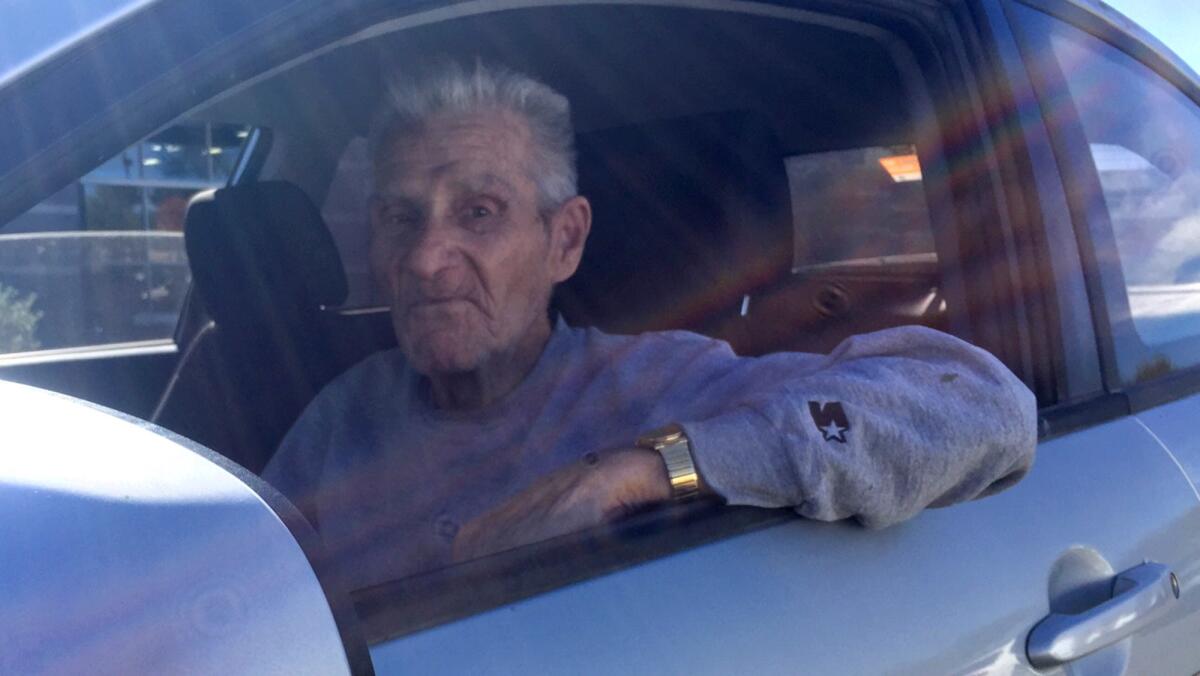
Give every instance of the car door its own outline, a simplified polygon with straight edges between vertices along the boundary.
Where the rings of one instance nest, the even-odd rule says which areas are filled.
[[[1023,483],[1000,496],[923,514],[912,522],[879,532],[792,519],[413,634],[376,642],[370,649],[377,672],[487,673],[1036,673],[1025,653],[1030,630],[1052,612],[1077,613],[1106,602],[1112,593],[1106,585],[1088,599],[1085,591],[1149,560],[1169,566],[1178,574],[1184,595],[1147,626],[1084,661],[1121,664],[1125,669],[1101,673],[1191,673],[1199,656],[1186,638],[1196,632],[1195,541],[1178,533],[1197,526],[1195,496],[1170,459],[1137,422],[1126,418],[1041,444],[1036,469]]]

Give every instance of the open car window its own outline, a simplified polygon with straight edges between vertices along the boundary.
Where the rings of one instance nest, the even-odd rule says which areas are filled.
[[[627,335],[659,330],[686,330],[727,341],[739,355],[756,356],[782,352],[826,353],[852,335],[908,324],[950,331],[969,309],[946,290],[947,269],[958,261],[944,234],[959,225],[948,219],[940,157],[925,80],[872,38],[818,24],[675,9],[591,7],[517,11],[370,34],[247,91],[246,98],[299,100],[298,90],[324,101],[354,101],[326,129],[309,121],[274,117],[269,124],[292,143],[320,128],[324,170],[282,165],[277,172],[307,185],[335,241],[350,290],[340,308],[326,308],[330,323],[391,332],[385,298],[371,281],[367,201],[375,188],[366,134],[384,76],[432,52],[514,65],[558,89],[571,101],[580,190],[593,205],[592,228],[579,270],[555,290],[551,310],[568,325]],[[624,524],[463,563],[435,557],[390,579],[379,565],[351,586],[372,640],[395,636],[594,574],[648,554]],[[416,539],[452,542],[470,512],[449,495],[488,471],[482,467],[428,482],[428,488],[451,486],[450,494],[421,503],[428,516],[414,525],[380,507],[362,512],[360,527],[331,542],[338,549],[361,547],[407,524]],[[735,530],[780,517],[776,514],[718,509],[706,503],[638,516],[636,529],[681,531],[667,548],[691,545],[720,533],[695,524],[716,513],[734,514]],[[572,50],[597,31],[626,36],[623,49],[585,56]],[[745,35],[763,44],[741,60],[714,62],[715,44],[743,47]],[[389,336],[384,355],[367,358],[383,373],[396,372],[395,336]],[[362,80],[344,81],[329,76],[347,63],[371,64]],[[300,507],[321,525],[322,511],[310,504]],[[638,71],[641,79],[616,75]]]

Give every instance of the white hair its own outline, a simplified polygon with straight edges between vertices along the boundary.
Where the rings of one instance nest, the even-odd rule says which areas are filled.
[[[383,104],[374,117],[368,140],[369,151],[376,168],[388,141],[395,136],[417,130],[428,118],[441,113],[466,113],[499,108],[521,115],[526,121],[533,137],[531,177],[538,188],[542,210],[555,209],[577,194],[577,181],[574,145],[569,103],[566,97],[533,78],[506,68],[478,63],[469,72],[456,62],[447,62],[413,75],[399,75],[389,78]]]

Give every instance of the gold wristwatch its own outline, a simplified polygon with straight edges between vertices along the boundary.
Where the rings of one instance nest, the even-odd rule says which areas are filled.
[[[688,438],[680,425],[673,424],[645,434],[637,439],[636,446],[654,450],[660,454],[665,464],[672,491],[672,499],[678,501],[689,499],[699,494],[700,490],[699,476],[694,463]]]

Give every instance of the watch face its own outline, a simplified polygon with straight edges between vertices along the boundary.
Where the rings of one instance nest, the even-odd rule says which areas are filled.
[[[636,445],[649,448],[660,448],[675,442],[684,437],[683,432],[679,425],[672,424],[645,434],[638,438]]]

